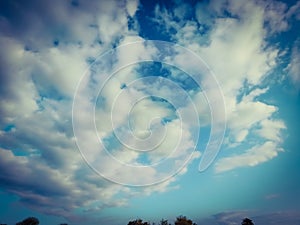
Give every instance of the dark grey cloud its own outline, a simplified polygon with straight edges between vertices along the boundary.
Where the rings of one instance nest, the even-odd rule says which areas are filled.
[[[83,41],[76,34],[74,31],[74,27],[71,21],[75,21],[79,18],[83,19],[86,14],[91,13],[91,24],[86,24],[87,26],[92,24],[92,17],[98,7],[94,7],[92,1],[86,1],[84,5],[88,6],[86,10],[81,6],[75,8],[71,1],[43,1],[31,0],[29,1],[1,1],[1,33],[6,35],[8,37],[16,38],[23,41],[24,47],[28,50],[37,51],[41,48],[50,47],[58,44],[59,38],[63,42],[76,41],[78,42]],[[92,10],[94,11],[87,11]]]

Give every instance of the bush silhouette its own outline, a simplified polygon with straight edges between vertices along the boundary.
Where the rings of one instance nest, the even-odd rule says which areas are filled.
[[[254,225],[254,223],[252,222],[253,221],[248,218],[246,218],[244,219],[243,220],[241,224],[244,225]]]
[[[192,220],[188,219],[184,216],[180,216],[176,218],[175,225],[196,225]]]
[[[147,222],[143,222],[143,220],[141,219],[136,219],[138,220],[131,221],[127,224],[130,225],[149,225],[151,224]]]
[[[37,218],[33,217],[29,217],[20,222],[16,223],[16,225],[37,225],[39,224],[39,220]]]

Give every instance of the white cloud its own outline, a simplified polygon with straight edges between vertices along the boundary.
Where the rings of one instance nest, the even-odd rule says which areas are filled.
[[[0,136],[1,141],[0,160],[2,187],[7,191],[20,197],[20,201],[31,209],[48,214],[63,216],[69,219],[77,219],[73,211],[81,207],[89,209],[93,206],[100,210],[106,207],[123,206],[127,204],[129,193],[128,188],[107,181],[93,172],[83,161],[76,147],[72,129],[72,98],[78,82],[88,66],[87,59],[93,60],[99,52],[107,49],[116,42],[128,43],[140,40],[135,31],[128,32],[126,9],[117,1],[111,1],[89,2],[78,9],[59,1],[53,4],[55,11],[50,7],[46,14],[41,8],[32,13],[39,19],[32,20],[30,16],[26,17],[27,13],[22,14],[27,27],[18,29],[18,23],[15,30],[8,24],[4,24],[9,31],[1,34],[0,45],[5,54],[1,54],[1,128],[13,124],[13,128],[1,131]],[[90,106],[85,100],[86,92],[82,97],[80,124],[84,137],[87,141],[88,150],[95,161],[101,157],[101,149],[95,148],[99,143],[90,142],[95,134],[89,123],[86,111]],[[120,80],[111,84],[112,90],[107,90],[106,97],[113,96],[132,71],[124,69],[119,76]],[[138,60],[154,53],[151,46],[146,47],[142,45],[130,54]],[[142,180],[151,182],[157,171],[149,167],[135,177],[136,181]],[[147,190],[140,189],[140,194],[167,190],[173,180],[168,183]],[[120,152],[118,157],[128,162],[135,161],[137,157],[136,153]],[[110,113],[103,110],[101,116],[100,123],[109,123]],[[127,9],[129,14],[133,17],[138,3],[130,2]],[[100,158],[100,162],[107,168],[107,173],[112,173],[115,168]],[[133,169],[122,171],[125,180],[137,172]],[[120,53],[118,62],[123,63],[127,61],[128,52]],[[54,27],[61,27],[65,32],[53,31]],[[110,126],[106,124],[106,135],[112,130]],[[12,35],[18,31],[22,35]],[[39,9],[39,4],[32,6]],[[106,71],[110,67],[106,65]],[[100,73],[98,80],[102,78]]]
[[[243,129],[245,130],[239,130],[241,131],[237,132],[236,133],[235,141],[239,143],[243,142],[246,138],[249,132],[247,129]]]
[[[273,141],[277,143],[281,143],[282,141],[282,137],[281,130],[286,128],[286,127],[283,121],[278,120],[264,119],[266,120],[262,120],[260,124],[261,128],[260,127],[257,131],[260,136],[268,140]]]
[[[217,173],[228,171],[238,168],[243,167],[255,166],[259,164],[270,160],[278,155],[278,152],[283,151],[283,150],[276,145],[278,144],[270,141],[268,141],[264,143],[265,144],[255,146],[245,152],[245,153],[228,157],[225,157],[219,160],[216,164],[216,165],[215,169]]]
[[[45,87],[44,83],[48,84],[45,88],[51,88],[57,91],[59,95],[60,94],[72,98],[73,95],[80,78],[83,74],[87,67],[87,65],[84,59],[93,52],[87,53],[87,49],[83,50],[69,46],[63,48],[51,48],[44,51],[34,57],[37,58],[37,68],[33,70],[33,79],[38,82],[41,88]],[[48,90],[44,90],[46,94]]]
[[[146,45],[136,31],[128,29],[128,15],[134,19],[139,6],[137,1],[129,0],[125,3],[117,1],[89,1],[78,8],[72,6],[62,1],[57,1],[45,12],[44,6],[38,5],[36,9],[22,14],[26,25],[17,22],[14,26],[2,21],[0,25],[6,32],[1,33],[0,44],[2,51],[0,62],[2,70],[0,87],[0,97],[1,128],[14,124],[14,128],[0,131],[1,146],[6,149],[0,149],[1,171],[6,190],[19,196],[24,203],[37,211],[74,218],[73,210],[82,207],[93,210],[100,210],[106,207],[121,206],[126,205],[131,195],[140,195],[169,190],[176,178],[174,177],[162,183],[144,188],[132,193],[132,189],[106,181],[92,171],[84,164],[75,144],[76,140],[82,139],[86,159],[107,176],[112,178],[117,173],[124,184],[129,180],[136,184],[143,183],[149,184],[158,178],[165,178],[167,172],[183,167],[179,174],[187,173],[188,164],[182,165],[187,155],[193,160],[200,157],[200,152],[191,152],[195,143],[192,130],[197,126],[192,110],[197,109],[202,127],[209,125],[211,118],[209,105],[224,100],[212,98],[219,95],[215,87],[207,93],[197,90],[185,91],[191,95],[191,103],[174,86],[163,84],[159,79],[152,83],[143,82],[130,86],[131,82],[146,74],[140,74],[136,65],[126,65],[134,61],[151,59],[160,52],[155,46]],[[186,5],[179,5],[172,11],[156,6],[154,19],[165,33],[172,35],[171,39],[197,53],[210,66],[223,90],[227,110],[229,138],[228,146],[242,143],[250,137],[256,136],[263,144],[255,143],[244,153],[237,152],[232,156],[221,158],[216,165],[216,172],[227,171],[246,166],[254,166],[267,161],[277,156],[282,138],[280,131],[285,128],[284,122],[272,118],[278,107],[260,101],[259,97],[268,92],[268,88],[257,88],[276,63],[277,49],[268,47],[265,38],[267,34],[263,23],[268,19],[272,33],[286,30],[288,25],[284,19],[285,6],[281,4],[267,8],[252,1],[247,2],[231,1],[215,1],[208,5],[206,14],[201,4],[197,4],[195,13],[197,20],[187,20],[191,9]],[[163,141],[153,153],[149,152],[148,160],[153,163],[164,157],[169,157],[172,161],[165,167],[144,167],[139,174],[136,167],[123,167],[119,164],[112,164],[105,154],[104,147],[99,144],[99,137],[108,138],[116,128],[128,127],[128,113],[134,123],[132,133],[143,140],[150,132],[154,132],[154,138],[145,143],[153,145],[163,137]],[[96,60],[98,53],[109,49],[117,44],[127,44],[128,48],[117,49],[116,57],[111,60],[104,57],[86,75],[86,80],[82,80],[84,87],[91,87],[87,90],[79,89],[78,105],[74,108],[80,112],[76,120],[79,132],[74,138],[72,127],[72,97],[78,83],[89,63],[87,59]],[[122,146],[115,146],[114,157],[126,164],[139,164],[140,153]],[[169,58],[170,61],[187,68],[192,72],[198,68],[199,61],[181,54]],[[299,84],[299,50],[295,46],[289,68],[293,82]],[[137,99],[150,93],[173,100],[176,110],[176,114],[167,104],[145,99],[132,107]],[[96,97],[100,101],[97,90],[106,80],[108,74],[112,75],[101,92],[103,102],[98,105],[95,112],[96,117],[95,125],[93,119],[93,102]],[[177,117],[161,125],[161,118],[172,116],[181,112],[185,119],[182,124]],[[211,27],[207,34],[203,35],[203,23],[208,18],[213,23],[205,24]],[[185,77],[171,70],[171,77],[185,82]],[[223,110],[216,110],[214,117],[223,119]],[[139,139],[128,139],[129,146],[136,146]],[[235,18],[224,18],[224,9],[228,10]],[[291,15],[296,15],[296,5],[289,10]],[[209,85],[211,79],[204,77],[203,83]],[[110,113],[114,102],[117,114]],[[56,204],[62,205],[60,209],[50,210]],[[109,73],[116,69],[122,69],[113,75]],[[174,146],[179,148],[171,157]],[[99,136],[95,132],[94,124],[98,130]],[[114,128],[110,121],[114,117]],[[168,132],[164,138],[164,128]],[[208,100],[206,94],[213,99]],[[36,183],[42,179],[43,183]]]
[[[289,62],[288,68],[290,77],[295,86],[298,88],[300,87],[300,48],[298,45],[300,42],[300,41],[297,41],[293,47],[291,57],[290,64]]]
[[[280,19],[286,17],[286,5],[282,3],[274,4],[264,4],[251,1],[247,2],[231,1],[213,1],[207,5],[198,3],[196,7],[196,14],[199,24],[194,22],[188,21],[183,24],[178,24],[168,23],[165,30],[176,29],[178,32],[172,36],[176,41],[200,55],[214,73],[222,89],[226,106],[227,126],[227,131],[228,135],[225,143],[227,148],[234,147],[243,143],[249,138],[255,137],[259,140],[270,140],[275,149],[280,147],[280,131],[285,128],[283,123],[272,118],[275,112],[278,110],[276,106],[258,100],[260,96],[268,92],[268,87],[258,88],[262,81],[267,78],[267,74],[276,66],[276,60],[279,50],[274,47],[267,46],[266,38],[270,33],[283,31],[289,29],[286,20],[282,21]],[[172,13],[156,7],[156,13],[157,17],[165,22],[172,21]],[[201,35],[201,26],[204,24],[209,27],[208,34]],[[182,64],[192,66],[194,61],[189,59],[182,60],[178,59]],[[264,129],[268,128],[265,133],[256,131],[256,127],[261,125]],[[253,148],[261,149],[257,141],[251,144]],[[265,160],[259,160],[258,164],[268,160],[274,157],[266,157]],[[253,157],[250,154],[242,155],[244,159]],[[257,151],[257,156],[264,156],[265,153]],[[219,169],[221,164],[226,162],[221,159],[217,166]],[[231,14],[231,18],[226,17],[225,11]],[[237,164],[232,164],[232,169],[240,166]],[[211,21],[209,24],[204,21]],[[268,26],[264,25],[268,22]]]
[[[116,69],[125,68],[129,67],[132,63],[151,59],[153,54],[157,54],[157,49],[153,46],[146,46],[144,42],[143,43],[144,39],[136,35],[126,35],[121,39],[120,43],[123,47],[117,49],[117,58],[118,58],[117,62],[115,66]],[[119,74],[117,75],[123,77],[121,76],[123,75]],[[125,80],[128,80],[127,76]]]
[[[126,6],[128,14],[132,17],[134,16],[137,10],[139,2],[138,4],[138,0],[127,0],[127,2]]]
[[[260,102],[252,102],[244,103],[243,101],[238,104],[237,104],[235,109],[232,113],[228,119],[228,124],[230,129],[237,129],[241,128],[246,129],[250,129],[253,125],[270,116],[276,111],[276,107]]]
[[[254,87],[260,84],[260,82],[274,66],[278,50],[270,48],[265,48],[265,40],[266,32],[263,27],[264,21],[263,9],[251,2],[240,4],[235,2],[231,2],[228,7],[231,12],[239,17],[239,19],[217,19],[215,28],[211,35],[211,44],[203,48],[199,48],[200,53],[214,71],[221,85],[225,98],[228,122],[227,126],[229,137],[233,136],[228,147],[244,142],[246,138],[256,134],[253,129],[263,120],[267,121],[278,109],[274,106],[256,100],[256,98],[267,92],[267,89],[256,89],[245,95],[239,103],[237,99],[239,95],[244,92],[243,88]],[[248,166],[256,165],[269,160],[276,156],[279,142],[268,142],[268,146],[270,150],[267,154],[260,145],[253,146],[247,154],[240,154],[236,153],[236,156],[220,159],[216,166],[216,172],[226,171],[237,168],[243,165]],[[271,126],[269,133],[280,134],[280,130],[285,127]],[[258,139],[268,139],[266,134],[259,133]],[[244,83],[247,82],[247,87]]]
[[[170,82],[166,82],[164,78],[154,77],[142,78],[131,81],[132,78],[138,78],[135,70],[126,68],[126,71],[121,71],[107,81],[105,77],[97,81],[101,84],[106,81],[105,86],[100,94],[104,99],[105,103],[101,105],[97,111],[97,116],[96,123],[103,142],[113,134],[119,141],[121,145],[114,148],[112,154],[116,160],[110,159],[104,150],[105,146],[99,146],[98,139],[95,135],[82,129],[86,127],[89,131],[94,129],[92,118],[94,114],[89,114],[93,109],[91,99],[89,96],[80,95],[78,99],[86,104],[87,108],[82,103],[76,104],[74,113],[79,113],[78,118],[74,120],[76,124],[75,132],[78,142],[86,157],[93,167],[106,177],[116,182],[135,185],[151,184],[169,177],[176,173],[182,167],[187,163],[191,156],[195,142],[190,132],[190,127],[186,125],[184,118],[177,119],[173,119],[165,124],[161,124],[164,118],[175,116],[174,110],[169,107],[171,103],[176,110],[178,102],[177,95],[181,96],[183,92],[175,92],[176,86]],[[145,47],[143,43],[137,43],[136,49],[133,53],[132,61],[138,60],[135,58],[141,56],[135,52],[141,52]],[[152,95],[169,101],[169,103],[151,100]],[[152,167],[142,167],[146,156]],[[140,153],[146,152],[148,156],[142,155],[142,161],[137,161],[141,154],[137,154],[136,150]],[[125,51],[120,49],[116,53],[118,56]],[[89,88],[88,82],[83,82],[86,86],[83,88]],[[82,118],[82,110],[88,113]],[[125,65],[132,62],[126,58]],[[126,83],[126,87],[122,89],[122,83]],[[145,133],[149,133],[149,137],[143,136]],[[132,176],[133,170],[138,175]],[[131,74],[126,77],[123,72]],[[147,59],[153,55],[149,54]],[[124,57],[118,57],[120,60]],[[173,152],[175,148],[177,152]],[[160,161],[163,161],[160,166]],[[109,124],[112,123],[113,127]]]
[[[32,55],[28,53],[23,50],[23,46],[17,40],[13,40],[7,37],[0,37],[0,45],[5,55],[1,57],[0,62],[3,67],[1,77],[0,92],[3,97],[0,99],[1,107],[0,111],[2,115],[0,119],[6,122],[12,122],[16,117],[20,117],[24,116],[29,115],[39,108],[36,103],[38,96],[35,86],[28,73],[30,70],[29,64],[32,63]],[[19,63],[16,66],[15,63]]]

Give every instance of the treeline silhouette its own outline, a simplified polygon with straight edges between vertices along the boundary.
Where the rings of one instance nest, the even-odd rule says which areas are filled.
[[[189,219],[185,216],[181,216],[177,217],[174,223],[174,225],[198,225],[195,223],[190,219]],[[137,219],[132,221],[131,221],[126,225],[155,225],[155,223],[146,222],[141,219]],[[254,223],[248,218],[244,218],[242,221],[241,225],[254,225]],[[170,225],[172,224],[167,221],[169,220],[167,220],[162,219],[158,225]]]
[[[190,219],[189,219],[185,216],[178,216],[175,221],[174,224],[175,225],[198,225],[195,223]],[[33,217],[29,217],[21,221],[16,223],[16,225],[39,225],[39,221],[37,218]],[[129,221],[127,225],[155,225],[155,223],[151,223],[146,221],[144,221],[141,219],[134,219],[136,220]],[[251,219],[247,218],[244,218],[241,223],[241,225],[254,225],[254,224]],[[169,220],[162,219],[159,223],[158,225],[172,225],[167,221]],[[62,223],[58,225],[69,225],[66,223]],[[0,225],[6,225],[8,224],[2,223],[0,223]]]
[[[176,218],[175,225],[198,225],[195,223],[191,220],[184,216],[180,216]],[[126,225],[151,225],[151,223],[149,222],[145,222],[141,219],[138,219],[131,221]],[[172,224],[168,223],[168,220],[166,220],[162,219],[159,224],[160,225],[170,225]],[[154,223],[152,223],[152,225],[156,224]]]

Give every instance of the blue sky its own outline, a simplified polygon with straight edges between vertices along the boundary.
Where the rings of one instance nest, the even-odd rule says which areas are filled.
[[[37,216],[42,224],[125,224],[137,218],[158,223],[163,217],[172,222],[178,215],[185,215],[199,224],[210,225],[218,224],[229,225],[239,224],[244,217],[249,217],[257,224],[300,224],[300,154],[299,150],[300,78],[300,1],[246,1],[224,0],[202,1],[88,1],[12,1],[0,2],[0,166],[0,223],[13,224],[29,216]]]

